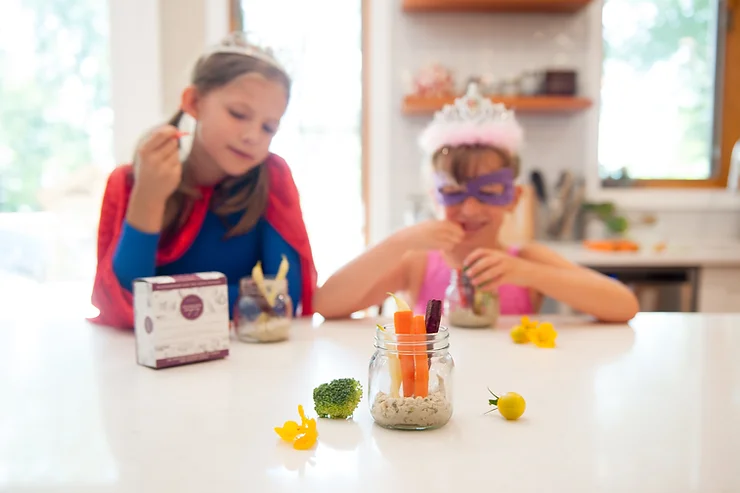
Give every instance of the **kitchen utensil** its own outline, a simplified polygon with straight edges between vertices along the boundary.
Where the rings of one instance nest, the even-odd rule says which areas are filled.
[[[530,174],[530,181],[535,194],[537,198],[536,210],[534,214],[535,232],[534,234],[536,238],[541,238],[544,236],[549,216],[548,193],[547,188],[543,174],[538,170],[533,170]]]
[[[544,177],[539,170],[533,170],[530,174],[530,181],[535,191],[536,195],[538,199],[542,205],[547,205],[547,192]]]
[[[565,170],[561,172],[555,191],[554,200],[550,206],[550,212],[547,229],[547,234],[553,238],[559,238],[563,223],[567,203],[571,195],[574,184],[574,178],[571,172]]]
[[[578,183],[575,187],[571,197],[566,205],[561,229],[559,233],[559,239],[563,239],[572,237],[576,220],[584,202],[586,193],[586,187],[585,180],[579,179]]]

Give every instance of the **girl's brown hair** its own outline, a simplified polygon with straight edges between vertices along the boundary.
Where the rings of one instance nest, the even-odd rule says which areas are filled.
[[[476,175],[478,168],[494,158],[500,159],[505,167],[513,168],[515,179],[520,173],[520,161],[518,155],[510,154],[499,148],[487,146],[467,145],[452,147],[445,147],[435,152],[432,158],[432,166],[434,171],[447,173],[458,183],[464,183]]]
[[[227,238],[246,233],[253,228],[265,211],[269,192],[268,171],[262,162],[243,176],[226,178],[215,188],[210,207],[221,219],[227,227]],[[242,75],[254,73],[283,85],[289,100],[291,81],[287,74],[277,65],[261,59],[243,54],[226,52],[216,52],[199,59],[192,72],[191,83],[201,95],[228,84]],[[178,188],[168,199],[166,203],[162,229],[164,239],[171,238],[186,223],[194,201],[201,197],[197,189],[187,181],[188,171],[186,166],[183,170],[183,178]],[[185,113],[180,109],[167,123],[177,127]],[[236,224],[228,224],[227,216],[240,211],[245,211]],[[224,43],[233,45],[233,41]]]

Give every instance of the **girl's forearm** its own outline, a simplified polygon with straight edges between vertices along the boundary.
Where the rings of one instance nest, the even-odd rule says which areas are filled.
[[[401,286],[395,286],[398,270],[402,265],[404,256],[408,250],[407,246],[395,236],[391,236],[370,249],[334,273],[317,291],[314,296],[314,309],[326,318],[335,318],[346,317],[359,310],[364,309],[376,302],[375,298],[379,298],[378,302],[382,301],[385,292],[404,288]]]
[[[112,260],[113,271],[122,287],[132,292],[134,280],[140,277],[148,277],[156,275],[156,254],[160,235],[156,233],[147,233],[136,228],[126,221],[123,226]]]
[[[633,318],[639,310],[639,304],[634,294],[623,284],[593,271],[578,267],[562,267],[542,264],[526,261],[526,266],[522,275],[523,284],[551,298],[568,305],[574,309],[591,315],[604,322],[625,322]]]
[[[140,231],[147,233],[159,233],[161,229],[165,210],[165,203],[157,200],[153,200],[141,195],[135,186],[130,198],[126,215],[126,220],[135,228]]]

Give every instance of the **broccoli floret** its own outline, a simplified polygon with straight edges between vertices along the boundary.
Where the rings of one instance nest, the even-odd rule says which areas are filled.
[[[362,386],[359,381],[351,378],[345,378],[343,379],[336,379],[328,383],[321,384],[313,390],[313,396],[315,407],[315,411],[320,418],[345,419],[352,417],[353,413],[359,404],[363,394]]]

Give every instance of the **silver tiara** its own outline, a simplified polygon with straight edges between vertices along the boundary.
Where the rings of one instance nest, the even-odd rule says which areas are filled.
[[[514,111],[507,109],[505,105],[500,103],[493,103],[490,99],[483,96],[480,91],[477,83],[473,82],[468,85],[466,94],[462,97],[456,98],[453,104],[447,104],[435,114],[434,121],[448,123],[457,122],[468,122],[483,123],[511,121],[516,119]]]
[[[238,54],[258,59],[272,65],[287,74],[285,67],[277,60],[272,48],[255,43],[249,42],[247,38],[247,33],[241,31],[237,31],[230,34],[223,39],[222,42],[208,49],[204,55],[209,56],[219,53],[229,53]]]
[[[476,83],[471,83],[468,87],[467,92],[464,96],[456,98],[453,104],[448,104],[436,113],[433,119],[419,137],[419,143],[423,151],[430,156],[439,150],[449,146],[472,145],[487,145],[501,148],[513,154],[517,154],[523,140],[523,131],[516,119],[515,113],[504,105],[499,103],[494,103],[488,98],[482,96]]]

